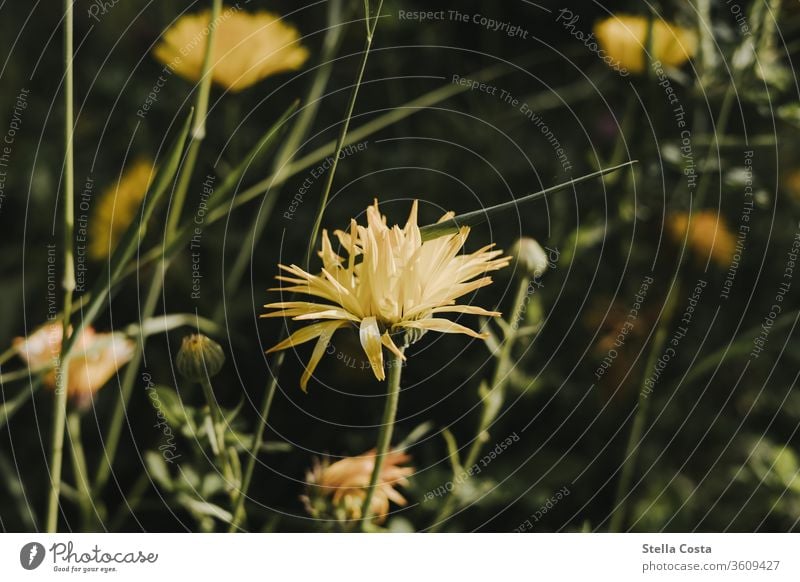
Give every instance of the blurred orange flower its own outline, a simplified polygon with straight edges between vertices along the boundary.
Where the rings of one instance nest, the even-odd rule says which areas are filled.
[[[312,470],[307,473],[309,494],[304,500],[310,513],[316,517],[323,517],[327,515],[326,508],[331,507],[335,518],[344,521],[360,519],[362,507],[375,463],[375,449],[358,456],[344,458],[332,464],[326,458],[321,462],[317,460]],[[411,460],[411,456],[401,451],[391,451],[386,455],[370,506],[370,513],[378,523],[382,523],[389,513],[390,501],[400,506],[406,505],[407,501],[395,488],[408,485],[408,479],[415,471],[413,467],[403,466]]]
[[[677,244],[681,245],[685,243],[691,252],[695,254],[698,260],[704,260],[709,257],[721,267],[726,267],[730,264],[736,249],[736,238],[729,228],[724,218],[713,211],[707,210],[693,213],[691,221],[691,227],[689,227],[689,214],[684,212],[674,213],[667,218],[667,230],[671,239]]]
[[[152,161],[144,159],[139,159],[126,169],[117,184],[106,189],[98,200],[89,225],[89,256],[95,260],[102,260],[111,254],[129,226],[135,219],[140,206],[154,175],[154,165]]]
[[[595,24],[594,33],[600,44],[607,54],[622,67],[633,73],[642,73],[646,67],[645,51],[648,47],[648,30],[649,22],[647,17],[620,14],[609,17]],[[694,31],[654,18],[652,25],[652,33],[650,57],[653,61],[659,61],[665,66],[678,67],[694,56],[697,46],[697,39]]]
[[[117,371],[131,359],[135,344],[122,333],[97,333],[90,326],[82,332],[71,352],[69,359],[69,368],[67,392],[70,398],[85,402],[97,391],[104,386]],[[39,371],[45,373],[44,385],[53,390],[56,386],[58,366],[62,344],[62,326],[60,322],[53,322],[44,325],[26,338],[16,338],[13,343],[17,353],[34,372]]]
[[[211,74],[213,82],[230,91],[237,92],[247,88],[268,76],[300,69],[309,56],[309,51],[299,43],[300,34],[296,28],[283,22],[279,15],[263,11],[252,13],[241,11],[238,7],[224,7],[215,24],[215,41],[211,59]],[[210,9],[183,16],[165,32],[161,41],[153,51],[154,57],[182,77],[195,83],[200,80],[211,18]]]

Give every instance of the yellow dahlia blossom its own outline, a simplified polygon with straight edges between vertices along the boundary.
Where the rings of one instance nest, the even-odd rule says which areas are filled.
[[[713,211],[707,210],[693,213],[691,220],[691,226],[689,226],[689,214],[684,212],[674,213],[668,217],[667,226],[671,239],[678,244],[683,244],[685,240],[687,246],[696,256],[698,260],[704,260],[709,257],[721,267],[728,267],[736,251],[736,239],[723,217]]]
[[[134,349],[134,343],[122,333],[96,333],[92,327],[84,329],[70,353],[67,383],[67,393],[70,398],[85,402],[109,381],[114,374],[131,359]],[[63,333],[63,328],[61,322],[54,322],[43,325],[26,338],[15,338],[13,345],[18,355],[34,371],[45,372],[44,381],[45,386],[53,390],[56,386],[57,380],[56,369],[59,364]]]
[[[595,35],[604,51],[622,67],[634,73],[643,73],[646,65],[645,51],[648,47],[648,18],[643,16],[623,15],[614,15],[597,23],[594,28]],[[667,66],[678,67],[694,56],[697,48],[697,38],[692,30],[668,23],[657,18],[653,20],[650,58]]]
[[[215,23],[215,38],[211,61],[211,76],[214,83],[230,91],[237,92],[247,88],[268,76],[288,71],[298,70],[309,57],[309,51],[300,44],[300,34],[296,28],[283,22],[279,15],[263,11],[252,13],[245,12],[237,7],[224,7]],[[211,18],[210,9],[183,16],[165,32],[161,41],[153,51],[154,57],[182,77],[195,83],[200,80]]]
[[[344,458],[332,464],[327,458],[321,462],[316,461],[313,469],[307,473],[308,493],[304,500],[310,513],[316,517],[330,517],[329,510],[332,509],[333,517],[340,520],[356,520],[362,517],[361,512],[375,462],[375,449],[358,456]],[[400,466],[407,464],[412,458],[402,451],[391,451],[385,457],[377,484],[370,505],[370,514],[379,524],[386,520],[391,502],[404,507],[408,501],[395,488],[409,485],[408,477],[414,474],[415,468],[408,466]]]
[[[290,317],[298,321],[318,321],[300,329],[268,351],[272,352],[289,348],[316,338],[317,342],[300,383],[304,391],[335,330],[346,326],[358,326],[361,343],[376,377],[384,381],[383,346],[402,359],[403,354],[395,342],[398,336],[409,332],[412,337],[428,331],[464,334],[485,340],[486,335],[436,315],[455,313],[496,316],[500,313],[469,305],[457,305],[456,300],[493,282],[485,273],[507,266],[511,257],[499,257],[502,253],[488,245],[470,254],[459,254],[468,236],[469,227],[461,227],[457,233],[423,242],[417,222],[417,204],[415,200],[405,227],[388,227],[376,201],[367,211],[367,227],[352,221],[348,232],[338,230],[333,233],[348,256],[343,257],[335,252],[327,232],[323,230],[321,256],[323,267],[321,273],[314,275],[296,265],[278,266],[290,276],[282,275],[276,278],[289,285],[276,290],[310,295],[323,301],[290,301],[267,304],[264,308],[276,310],[261,317]],[[439,222],[452,218],[454,213],[446,213]]]
[[[129,226],[136,217],[137,212],[154,176],[154,165],[152,161],[144,159],[139,159],[126,169],[117,184],[106,189],[101,195],[93,212],[89,227],[89,246],[88,251],[91,258],[95,260],[101,260],[110,255]]]

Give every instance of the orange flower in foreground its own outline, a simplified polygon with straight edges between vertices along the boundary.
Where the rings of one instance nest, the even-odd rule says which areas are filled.
[[[375,449],[358,456],[344,458],[330,465],[330,460],[316,461],[312,470],[307,473],[308,495],[304,499],[310,514],[316,517],[331,517],[330,509],[334,518],[342,521],[359,520],[362,515],[361,511],[375,463]],[[370,506],[370,513],[379,524],[386,520],[391,502],[403,507],[407,503],[406,499],[397,491],[395,487],[408,485],[408,477],[414,473],[414,467],[402,466],[412,460],[409,455],[401,451],[390,451],[386,456]]]
[[[709,257],[721,267],[727,267],[733,258],[736,248],[736,238],[729,228],[724,218],[713,211],[706,210],[695,212],[692,216],[691,225],[689,229],[689,214],[684,212],[670,214],[667,220],[667,229],[671,239],[677,244],[686,244],[690,251],[694,253],[698,260],[704,260]]]
[[[122,333],[96,333],[90,326],[82,332],[71,352],[69,360],[69,368],[67,392],[69,397],[81,401],[86,401],[97,391],[104,386],[117,371],[131,359],[135,344]],[[62,326],[59,321],[43,325],[26,338],[16,338],[13,343],[19,357],[24,360],[33,371],[45,372],[44,383],[49,389],[55,389],[57,380],[56,373],[59,363],[62,340]]]

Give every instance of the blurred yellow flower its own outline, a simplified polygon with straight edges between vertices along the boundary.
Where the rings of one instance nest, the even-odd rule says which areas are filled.
[[[67,393],[70,398],[83,402],[91,398],[91,395],[103,387],[114,374],[132,358],[135,344],[122,333],[97,333],[89,326],[81,334],[70,354]],[[62,342],[63,329],[61,322],[52,322],[42,326],[26,338],[16,338],[13,343],[15,349],[20,358],[24,360],[32,370],[44,372],[44,385],[51,389],[55,389]]]
[[[622,67],[633,73],[642,73],[646,67],[645,51],[648,46],[648,18],[643,16],[623,15],[614,15],[595,24],[594,33],[600,44],[607,54]],[[652,33],[650,57],[654,61],[659,61],[665,66],[678,67],[694,56],[697,46],[697,39],[694,31],[654,18],[652,26]]]
[[[327,517],[331,508],[333,518],[344,521],[355,520],[362,518],[361,512],[375,462],[375,449],[356,457],[346,457],[332,464],[328,459],[316,461],[312,470],[307,473],[308,493],[304,500],[310,513],[316,517]],[[415,468],[408,466],[400,466],[407,464],[412,458],[402,451],[389,451],[385,457],[378,481],[370,505],[370,514],[379,524],[386,520],[391,502],[403,507],[407,503],[406,499],[397,491],[396,487],[409,485],[408,477],[414,474]]]
[[[224,7],[216,22],[215,39],[211,63],[212,81],[230,91],[238,92],[271,75],[300,69],[309,56],[309,51],[300,44],[300,34],[296,28],[283,22],[279,15],[263,11],[253,13],[243,12],[237,7]],[[165,32],[161,41],[153,51],[154,57],[182,77],[195,83],[200,80],[211,16],[210,9],[184,16]]]
[[[267,304],[264,308],[277,310],[261,317],[291,317],[298,321],[323,320],[302,328],[269,350],[268,353],[289,348],[317,338],[317,344],[301,380],[301,389],[305,389],[335,330],[348,325],[359,326],[361,344],[369,360],[373,372],[380,381],[385,379],[382,348],[386,347],[398,357],[405,358],[392,337],[408,332],[417,336],[428,330],[446,333],[460,333],[483,339],[484,335],[435,314],[462,313],[493,317],[501,314],[471,305],[455,305],[457,299],[491,283],[492,279],[481,275],[508,265],[511,257],[496,258],[503,253],[488,245],[471,254],[458,254],[468,237],[469,227],[461,227],[458,233],[423,242],[417,222],[417,201],[413,203],[410,215],[404,229],[397,225],[389,228],[376,202],[367,209],[367,227],[361,226],[351,219],[350,232],[335,231],[334,235],[347,253],[346,259],[334,252],[327,231],[323,231],[321,256],[323,265],[320,275],[312,275],[296,265],[279,267],[293,276],[277,276],[278,280],[291,284],[278,290],[301,293],[323,299],[326,303],[296,301]],[[454,213],[447,213],[439,221],[451,219]]]
[[[93,212],[89,227],[89,256],[95,260],[102,260],[111,254],[128,227],[136,217],[137,212],[154,175],[154,166],[152,162],[141,158],[135,162],[125,171],[116,185],[108,188],[102,193]]]
[[[676,244],[686,244],[690,251],[694,253],[698,260],[704,260],[709,257],[721,267],[727,267],[733,258],[736,248],[736,238],[731,232],[724,218],[713,211],[706,210],[697,212],[692,215],[691,225],[687,236],[687,227],[689,227],[689,214],[684,212],[670,214],[667,220],[667,229],[670,236]]]

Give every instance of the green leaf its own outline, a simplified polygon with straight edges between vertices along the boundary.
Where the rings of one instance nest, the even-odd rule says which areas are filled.
[[[163,488],[168,491],[173,491],[173,482],[168,468],[162,455],[153,451],[147,451],[145,454],[145,461],[150,477],[155,481]]]
[[[566,189],[577,184],[614,172],[637,163],[637,159],[619,165],[597,171],[583,176],[539,191],[505,203],[459,215],[449,220],[431,225],[425,226],[420,229],[423,240],[431,240],[442,236],[456,233],[462,226],[474,226],[488,221],[491,216],[509,210],[518,208],[520,205],[543,198],[549,194]]]
[[[171,387],[160,385],[154,387],[157,396],[161,407],[161,410],[164,414],[169,425],[173,428],[179,429],[184,427],[187,423],[187,412],[191,413],[191,409],[184,405],[177,394]]]

